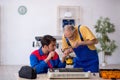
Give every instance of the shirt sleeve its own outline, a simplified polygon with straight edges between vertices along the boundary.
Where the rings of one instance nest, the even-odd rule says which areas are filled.
[[[58,68],[65,68],[66,67],[66,63],[65,62],[63,63],[59,63]]]
[[[47,62],[46,64],[44,60],[38,61],[35,55],[33,54],[31,54],[30,57],[30,61],[31,67],[32,67],[36,70],[37,74],[44,73],[46,73],[48,69],[48,67]]]
[[[64,61],[63,63],[59,60],[61,59],[58,59],[59,63],[58,64],[58,68],[65,68],[66,67],[66,63]]]
[[[62,50],[64,50],[68,48],[69,47],[63,34],[62,39]]]
[[[66,67],[66,63],[65,62],[61,62],[61,61],[57,53],[56,52],[54,57],[55,65],[57,68],[65,68]]]
[[[80,29],[80,31],[82,35],[84,40],[91,40],[96,39],[96,38],[89,28],[85,26],[81,26]]]

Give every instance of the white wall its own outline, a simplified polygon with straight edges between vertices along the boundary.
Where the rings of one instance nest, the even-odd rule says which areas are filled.
[[[36,36],[41,36],[45,34],[57,35],[57,7],[60,5],[65,5],[80,6],[82,12],[81,13],[81,20],[80,24],[84,24],[88,26],[94,32],[93,28],[94,29],[93,25],[95,25],[97,19],[101,16],[105,17],[109,17],[111,20],[116,26],[116,32],[113,34],[111,34],[111,38],[115,39],[118,46],[118,49],[114,52],[112,56],[108,57],[107,58],[107,62],[110,64],[115,64],[119,63],[120,65],[120,60],[118,60],[120,55],[119,53],[120,51],[119,46],[120,42],[118,38],[120,34],[119,35],[120,27],[119,29],[120,23],[120,15],[119,17],[120,11],[120,0],[73,0],[41,0],[2,0],[4,1],[0,1],[1,11],[1,37],[1,50],[0,54],[1,64],[4,65],[14,65],[29,64],[29,56],[30,54],[35,48],[32,47],[32,43],[35,39],[33,38]],[[24,15],[20,15],[17,10],[20,5],[24,5],[26,6],[28,10],[26,14]],[[100,58],[100,64],[102,60]]]

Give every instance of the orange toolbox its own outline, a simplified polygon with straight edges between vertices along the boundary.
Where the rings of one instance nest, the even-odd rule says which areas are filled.
[[[120,79],[120,69],[100,69],[99,74],[101,78],[108,79]]]

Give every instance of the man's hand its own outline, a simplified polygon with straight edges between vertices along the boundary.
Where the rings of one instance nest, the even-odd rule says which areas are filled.
[[[55,52],[53,51],[51,52],[50,52],[47,58],[50,60],[53,56],[54,58]]]
[[[46,63],[53,57],[54,57],[55,53],[54,51],[53,51],[49,53],[48,57],[44,60]]]
[[[65,50],[63,53],[62,62],[64,62],[67,56],[72,52],[73,52],[73,50],[70,46],[70,48],[66,49]]]
[[[62,52],[65,54],[63,55],[69,55],[72,51],[73,53],[73,49],[71,47],[67,49],[64,50],[66,51]]]
[[[63,54],[62,58],[62,62],[65,62],[66,58],[68,55],[64,54]]]

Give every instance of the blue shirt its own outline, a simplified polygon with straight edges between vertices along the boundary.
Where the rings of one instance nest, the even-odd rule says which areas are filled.
[[[33,51],[30,56],[30,61],[31,67],[35,69],[37,73],[38,74],[43,73],[47,73],[48,69],[51,68],[65,68],[66,64],[65,62],[63,63],[61,62],[59,57],[57,53],[55,51],[55,54],[53,58],[46,63],[44,60],[46,59],[48,55],[44,54],[41,47],[40,49],[39,49],[34,51]],[[48,54],[49,54],[49,53],[48,52]]]

